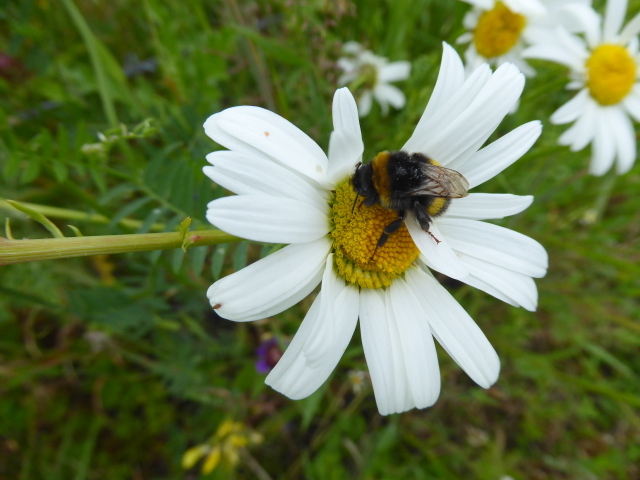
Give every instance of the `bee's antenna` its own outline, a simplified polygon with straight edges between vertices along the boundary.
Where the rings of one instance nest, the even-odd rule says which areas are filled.
[[[367,263],[370,263],[374,258],[376,254],[379,247],[379,245],[376,245],[376,246],[373,253],[372,254]]]
[[[356,193],[356,194],[353,205],[352,206],[351,214],[353,214],[359,197],[359,194]]]

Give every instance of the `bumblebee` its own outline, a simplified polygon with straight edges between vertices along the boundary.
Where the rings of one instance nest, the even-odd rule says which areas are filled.
[[[454,170],[443,167],[426,155],[419,153],[409,153],[404,151],[390,152],[380,152],[369,164],[358,164],[350,182],[358,196],[364,197],[363,204],[368,207],[378,203],[384,208],[398,212],[398,218],[386,226],[377,243],[376,250],[385,244],[389,236],[398,230],[409,212],[415,217],[421,228],[432,236],[436,242],[441,243],[428,229],[433,218],[443,214],[447,210],[452,198],[461,198],[468,195],[469,183],[461,174]]]

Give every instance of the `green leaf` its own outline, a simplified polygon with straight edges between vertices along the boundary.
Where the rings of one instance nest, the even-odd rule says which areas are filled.
[[[229,248],[228,244],[220,244],[216,249],[212,257],[211,266],[211,274],[214,281],[219,279],[221,274],[224,263],[225,257],[227,253]]]
[[[177,249],[173,251],[172,256],[171,264],[172,270],[174,273],[178,273],[180,270],[185,255],[185,251],[181,249]]]
[[[238,243],[233,257],[233,268],[236,272],[240,270],[246,266],[248,261],[247,256],[249,243],[245,241]]]
[[[107,228],[113,228],[117,224],[123,219],[145,205],[152,201],[152,199],[148,197],[142,197],[128,204],[120,210],[117,214],[113,216]]]
[[[192,270],[195,275],[199,276],[202,272],[208,251],[208,246],[201,246],[199,247],[194,247],[190,248],[188,253],[189,261]]]

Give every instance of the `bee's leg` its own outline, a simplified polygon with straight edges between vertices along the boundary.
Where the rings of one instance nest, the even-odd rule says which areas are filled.
[[[432,237],[437,245],[442,242],[432,234],[429,229],[432,218],[429,216],[424,208],[420,208],[420,204],[417,202],[414,208],[414,212],[416,216],[416,220],[417,220],[421,228]]]
[[[370,261],[374,258],[377,251],[380,248],[385,244],[388,239],[389,235],[394,233],[401,227],[406,216],[406,211],[400,211],[397,219],[392,222],[385,227],[379,239],[372,255],[369,261]]]

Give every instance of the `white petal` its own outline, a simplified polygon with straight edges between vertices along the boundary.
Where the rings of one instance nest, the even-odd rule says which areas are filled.
[[[627,0],[608,0],[607,2],[603,25],[603,41],[608,42],[616,40],[618,34],[622,26],[626,12],[627,6]]]
[[[237,195],[218,199],[209,203],[206,215],[207,220],[219,229],[236,236],[255,241],[270,243],[303,243],[315,240],[329,233],[328,205],[323,212],[307,203],[285,198],[270,197],[263,195]]]
[[[372,107],[372,103],[373,99],[371,91],[364,91],[358,101],[358,107],[359,117],[364,117],[370,113]]]
[[[350,91],[346,87],[336,90],[334,95],[332,108],[333,126],[334,130],[344,130],[351,133],[354,138],[360,138],[360,143],[362,143],[361,134],[361,130],[358,115],[357,106],[354,98]]]
[[[506,114],[517,108],[518,97],[522,89],[524,78],[513,65],[504,63],[492,76],[477,93],[470,105],[454,121],[454,125],[447,125],[446,121],[438,115],[433,120],[440,120],[441,124],[435,129],[428,138],[428,151],[442,164],[455,170],[457,166],[467,162],[478,150],[495,130]],[[485,112],[492,112],[488,116]]]
[[[571,0],[564,2],[553,2],[549,7],[549,14],[546,19],[541,23],[548,27],[562,26],[572,33],[581,33],[584,29],[584,21],[579,21],[578,19],[581,15],[579,12],[574,14],[571,10],[576,5],[582,4],[588,8],[589,8],[592,0],[581,0],[577,1]],[[594,11],[591,19],[598,17]],[[595,24],[598,31],[599,29],[599,22]]]
[[[575,56],[572,52],[563,45],[558,43],[551,44],[549,43],[544,43],[531,46],[522,51],[522,57],[532,59],[530,58],[545,60],[562,64],[576,71],[583,71],[583,59]]]
[[[582,89],[585,85],[585,83],[584,79],[577,79],[573,80],[570,80],[567,84],[565,88],[568,90],[578,90]]]
[[[616,144],[617,155],[616,172],[619,174],[627,173],[632,167],[636,158],[636,135],[632,123],[624,111],[620,108],[611,109],[612,131]]]
[[[225,318],[236,321],[250,321],[274,315],[292,306],[311,292],[320,281],[324,268],[326,259],[332,243],[324,237],[312,243],[290,245],[216,282],[208,289],[207,296],[219,315]]]
[[[531,16],[535,17],[544,15],[548,12],[544,4],[537,0],[505,0],[505,5],[512,11],[516,13],[522,14],[526,16]]]
[[[460,280],[464,278],[468,273],[438,228],[437,221],[431,222],[429,229],[433,236],[422,230],[418,223],[412,216],[408,216],[404,221],[412,238],[421,253],[421,257],[426,264],[431,268],[440,272],[452,278]],[[437,243],[433,237],[437,238],[441,243]]]
[[[626,109],[633,119],[640,122],[640,84],[635,84],[631,91],[625,98],[622,103]]]
[[[618,40],[620,44],[624,45],[628,43],[640,33],[640,13],[638,13],[627,23],[620,33],[619,39]]]
[[[629,53],[632,57],[636,57],[638,54],[640,50],[640,39],[636,36],[634,36],[626,42],[627,44],[626,48]],[[639,24],[640,22],[640,14],[637,15],[638,19]]]
[[[582,38],[576,35],[569,33],[565,28],[558,27],[555,31],[556,42],[572,56],[576,59],[576,64],[574,68],[575,71],[580,72],[584,70],[584,62],[586,62],[591,53]]]
[[[478,220],[495,219],[502,218],[519,213],[529,207],[533,201],[533,196],[520,196],[508,194],[471,193],[466,197],[456,199],[452,199],[449,207],[442,218],[462,218]]]
[[[524,48],[520,48],[519,46],[515,46],[509,53],[504,56],[505,60],[512,63],[527,77],[531,78],[536,76],[536,71],[527,61],[523,59],[521,55]],[[519,104],[519,99],[510,110],[509,115],[517,111]]]
[[[561,145],[569,145],[572,151],[579,151],[588,145],[594,138],[597,125],[597,117],[599,113],[599,108],[593,99],[589,98],[585,106],[583,113],[573,125],[559,137],[558,142]]]
[[[388,64],[381,68],[378,74],[378,82],[386,83],[404,80],[408,78],[410,74],[411,66],[410,62],[406,61],[397,61]]]
[[[242,153],[253,154],[257,152],[270,158],[321,183],[327,170],[327,159],[321,148],[309,137],[295,126],[275,113],[258,107],[242,106],[227,109],[208,118],[204,125],[205,131],[213,140],[231,150]]]
[[[483,10],[491,10],[494,6],[495,0],[461,0],[466,3],[470,4]]]
[[[495,351],[483,333],[467,313],[449,293],[430,275],[418,269],[407,270],[406,278],[414,293],[421,296],[422,306],[427,314],[432,331],[437,340],[462,369],[477,383],[484,388],[488,388],[497,380],[500,369],[500,361]]]
[[[463,280],[464,282],[514,306],[518,307],[522,307],[530,311],[535,311],[537,307],[538,295],[535,283],[531,277],[497,265],[481,259],[462,254],[460,254],[461,260],[469,270],[471,274]]]
[[[344,43],[342,47],[343,51],[346,53],[354,55],[357,54],[363,50],[363,48],[361,44],[355,41],[349,41],[345,43]]]
[[[393,106],[394,108],[399,109],[405,105],[406,101],[405,97],[401,90],[396,87],[392,85],[384,84],[377,84],[374,90],[373,94],[376,99],[381,105],[387,103]]]
[[[590,173],[596,176],[602,176],[610,169],[614,161],[616,150],[616,146],[614,140],[614,136],[610,124],[609,107],[599,107],[595,118],[596,122],[595,135],[592,145],[592,158],[589,170]]]
[[[474,37],[472,32],[465,32],[456,39],[455,42],[457,44],[464,44],[468,43],[473,40]]]
[[[290,398],[295,399],[304,398],[316,391],[327,379],[344,353],[354,332],[357,323],[359,308],[359,292],[354,286],[345,286],[344,281],[335,277],[330,263],[327,268],[336,287],[331,294],[327,294],[324,281],[320,293],[312,305],[295,336],[282,357],[265,380],[266,384]],[[318,345],[318,338],[322,342]]]
[[[452,98],[462,86],[465,80],[464,67],[460,58],[454,49],[446,43],[443,42],[443,55],[437,81],[427,106],[415,130],[411,139],[405,144],[404,148],[411,152],[420,151],[419,147],[422,143],[423,137],[429,134],[429,121],[433,116],[445,103],[449,102]],[[483,70],[483,75],[487,80],[490,72]],[[418,138],[413,139],[414,136]]]
[[[589,46],[594,47],[601,43],[601,19],[600,15],[596,13],[590,5],[573,2],[563,7],[563,10],[574,18],[575,24],[572,25],[576,31],[583,32]]]
[[[396,378],[394,371],[394,353],[388,327],[388,323],[386,319],[386,308],[382,292],[376,289],[362,289],[360,293],[360,328],[365,357],[371,377],[374,393],[379,411],[383,416],[397,412],[396,393],[407,391],[406,378]],[[404,400],[400,403],[404,406]]]
[[[492,224],[474,220],[442,218],[437,221],[442,233],[453,250],[469,255],[517,272],[534,277],[543,277],[548,267],[548,256],[544,248],[536,241],[529,237],[509,229]]]
[[[539,121],[532,121],[517,128],[480,150],[462,165],[455,167],[468,181],[471,189],[493,177],[512,164],[528,151],[541,134],[542,126]]]
[[[346,85],[350,83],[358,77],[358,72],[359,71],[356,70],[345,73],[339,77],[337,81],[337,85],[342,86]],[[341,66],[340,63],[339,66]]]
[[[470,79],[470,75],[483,65],[489,63],[494,64],[496,59],[490,60],[487,59],[478,53],[473,42],[471,42],[465,51],[464,55],[465,75]]]
[[[426,152],[445,166],[455,162],[459,156],[465,160],[483,144],[496,127],[508,113],[521,94],[524,84],[524,77],[514,65],[507,63],[501,65],[486,83],[465,111],[447,125],[444,121],[440,131],[432,133],[426,141]]]
[[[392,391],[393,409],[390,413],[399,413],[410,409],[414,407],[411,391],[409,385],[409,381],[404,363],[404,357],[402,351],[402,346],[395,316],[391,303],[390,294],[390,289],[383,290],[385,310],[384,322],[389,340],[389,351],[388,355],[391,359],[391,363],[393,370],[393,376],[396,388]]]
[[[553,124],[563,124],[572,122],[578,119],[585,109],[589,96],[588,89],[584,89],[551,115],[550,120]]]
[[[361,138],[354,138],[351,132],[344,130],[335,130],[331,133],[329,145],[329,171],[327,179],[332,185],[336,185],[337,183],[353,173],[356,164],[362,160],[363,145]]]
[[[321,292],[323,296],[319,314],[319,318],[324,319],[320,322],[317,322],[311,330],[308,341],[305,344],[305,351],[306,363],[310,366],[315,366],[323,361],[336,341],[336,326],[334,322],[336,313],[334,308],[338,294],[345,288],[345,282],[343,278],[337,276],[333,270],[333,253],[330,253],[327,257],[325,268],[322,281],[322,288]],[[357,319],[357,307],[354,311]]]
[[[455,91],[451,97],[445,100],[440,108],[425,120],[421,119],[409,140],[404,145],[403,149],[411,153],[420,152],[431,156],[443,164],[450,159],[437,149],[447,141],[451,141],[451,126],[457,129],[461,119],[464,119],[469,110],[470,105],[479,98],[486,85],[492,77],[490,67],[484,63],[474,71],[459,89]]]
[[[387,298],[393,312],[393,318],[387,318],[390,328],[397,328],[400,348],[394,359],[404,366],[411,397],[410,407],[425,408],[434,404],[440,394],[440,377],[436,351],[427,316],[423,309],[422,304],[407,284],[402,279],[396,279],[389,288]]]
[[[474,275],[470,274],[467,278],[466,276],[464,283],[485,292],[506,303],[515,307],[520,307],[521,305],[490,284],[485,281],[480,279]],[[462,255],[461,259],[473,258]],[[513,275],[519,275],[514,272],[508,271]],[[424,269],[428,269],[425,264]],[[500,268],[498,267],[492,266],[492,268]]]
[[[433,404],[439,394],[439,374],[436,354],[428,322],[416,297],[404,282],[400,280],[385,291],[366,289],[361,290],[361,308],[360,312],[362,340],[366,359],[370,371],[375,395],[380,413],[384,415],[402,412],[415,407],[424,408]]]
[[[356,65],[353,59],[342,57],[336,61],[338,67],[346,72],[350,72],[356,69]]]
[[[217,151],[207,155],[207,159],[214,167],[203,167],[204,173],[220,186],[237,194],[246,195],[264,195],[294,199],[311,205],[318,209],[323,209],[327,202],[320,190],[311,182],[307,181],[302,177],[274,162],[269,161],[262,157],[229,151]]]

